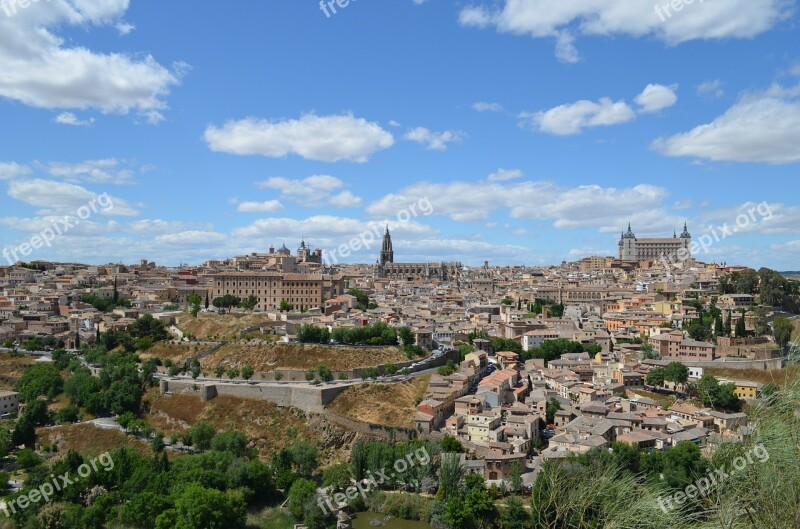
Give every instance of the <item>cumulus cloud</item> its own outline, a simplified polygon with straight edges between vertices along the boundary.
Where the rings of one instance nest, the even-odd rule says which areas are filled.
[[[329,203],[334,206],[344,208],[352,208],[361,206],[363,202],[362,198],[355,195],[349,191],[344,191],[334,196],[330,197]]]
[[[211,225],[207,224],[179,221],[167,221],[159,219],[143,219],[131,223],[126,226],[127,230],[140,234],[160,234],[181,232],[195,230],[211,231]]]
[[[668,86],[657,84],[649,84],[634,100],[640,107],[640,112],[647,113],[656,112],[672,106],[677,102],[677,97],[676,93],[677,85]]]
[[[488,182],[496,182],[517,179],[523,177],[523,173],[520,169],[508,170],[500,168],[496,172],[489,175],[488,178]]]
[[[88,126],[93,124],[95,120],[91,118],[83,120],[79,119],[74,113],[70,112],[61,112],[54,120],[55,123],[73,126]]]
[[[463,140],[464,134],[460,132],[449,130],[441,132],[434,132],[424,127],[416,127],[408,132],[405,136],[405,139],[425,145],[428,149],[435,150],[447,150],[447,143],[457,143]]]
[[[650,147],[666,156],[681,157],[691,157],[715,161],[751,162],[774,164],[787,164],[800,162],[800,116],[800,85],[793,88],[773,87],[764,93],[745,96],[710,123],[699,125],[690,131],[655,140]]]
[[[238,205],[237,211],[245,213],[266,213],[264,212],[274,213],[283,212],[284,207],[279,200],[270,200],[269,201],[259,202],[243,202]]]
[[[0,162],[0,180],[7,180],[21,176],[29,175],[32,171],[30,167],[26,165],[21,165],[15,162]]]
[[[138,211],[126,201],[120,198],[109,196],[112,206],[107,208],[102,205],[107,203],[99,194],[73,184],[43,179],[25,179],[21,180],[12,180],[9,185],[8,194],[13,199],[34,207],[41,208],[37,213],[43,215],[73,214],[80,208],[95,203],[97,207],[95,214],[114,216],[133,216],[138,215]]]
[[[498,32],[555,39],[558,59],[567,62],[576,62],[580,58],[573,41],[579,36],[609,36],[654,37],[670,45],[702,39],[750,38],[769,30],[792,13],[793,3],[782,0],[729,0],[722,2],[696,2],[684,5],[684,12],[674,12],[668,17],[658,17],[652,3],[627,0],[579,1],[553,2],[549,0],[500,0],[493,2],[480,1],[461,9],[458,20],[462,26],[479,28],[494,27]]]
[[[344,160],[363,163],[375,152],[391,147],[394,143],[393,135],[376,123],[348,114],[325,116],[306,114],[302,118],[276,121],[252,118],[228,122],[220,127],[212,125],[206,129],[204,137],[210,149],[214,151],[240,155],[258,155],[276,158],[282,158],[294,154],[310,160],[329,162],[335,162]]]
[[[134,173],[130,168],[124,167],[123,162],[114,158],[106,158],[108,159],[90,160],[78,163],[54,162],[47,164],[46,169],[50,175],[60,177],[67,181],[74,183],[86,182],[93,183],[126,184],[131,183]]]
[[[57,31],[66,26],[109,26],[126,27],[123,17],[129,6],[129,0],[112,0],[101,2],[86,0],[51,0],[46,3],[33,4],[25,8],[10,3],[6,8],[18,10],[13,16],[0,16],[0,92],[0,96],[37,108],[87,109],[92,108],[108,113],[148,112],[167,109],[166,98],[171,88],[178,84],[187,67],[182,63],[170,68],[160,65],[152,55],[133,55],[121,53],[105,53],[71,44],[59,35]],[[79,123],[68,114],[63,114],[58,122],[74,125]]]
[[[585,128],[613,125],[628,122],[634,119],[636,114],[625,101],[613,101],[609,98],[602,98],[597,102],[582,100],[574,103],[560,105],[545,111],[530,113],[524,113],[519,116],[539,131],[556,135],[572,135],[581,133]]]
[[[454,181],[446,183],[420,182],[386,195],[370,204],[366,211],[372,215],[392,215],[423,197],[429,197],[434,216],[445,216],[456,222],[470,223],[487,222],[496,211],[504,211],[515,219],[548,220],[558,229],[596,229],[602,232],[617,232],[630,220],[635,220],[642,230],[662,231],[668,228],[670,232],[683,221],[668,212],[665,201],[669,194],[666,189],[648,184],[642,184],[628,188],[605,187],[594,185],[563,187],[551,182],[539,181],[501,182],[480,181],[476,182]]]

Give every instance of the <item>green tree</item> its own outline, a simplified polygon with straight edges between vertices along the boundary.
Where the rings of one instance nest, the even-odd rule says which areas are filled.
[[[509,473],[507,477],[507,481],[510,488],[512,492],[518,493],[522,488],[523,483],[522,476],[522,467],[519,461],[515,461],[510,465]]]
[[[20,400],[24,402],[29,402],[34,400],[41,396],[46,396],[51,400],[61,393],[63,386],[63,380],[58,370],[54,365],[47,363],[36,363],[27,368],[17,382],[16,387]]]
[[[298,479],[292,485],[288,493],[287,498],[286,506],[289,511],[296,519],[301,520],[303,519],[307,504],[312,503],[316,493],[316,484],[312,481],[304,479]]]
[[[442,440],[440,444],[442,452],[451,453],[462,453],[465,451],[460,441],[452,436],[446,435]]]
[[[0,427],[0,459],[5,458],[8,454],[12,446],[11,432],[4,427]]]
[[[213,437],[211,444],[211,448],[215,451],[220,452],[227,452],[239,457],[244,457],[247,453],[248,439],[244,433],[236,431],[221,432]]]
[[[461,462],[459,453],[442,453],[439,470],[439,491],[436,495],[446,501],[456,496],[458,492],[460,483],[465,474],[465,468]]]
[[[247,506],[242,496],[234,493],[227,493],[204,487],[198,484],[190,484],[184,490],[181,496],[176,500],[174,509],[167,511],[158,517],[156,523],[156,529],[244,529],[246,525]]]
[[[187,301],[190,305],[190,312],[193,317],[197,317],[200,310],[200,306],[202,302],[202,298],[196,293],[192,293],[187,297]]]
[[[556,412],[560,410],[561,408],[559,401],[555,397],[551,397],[546,406],[546,424],[554,424]]]
[[[773,333],[776,343],[784,350],[791,340],[794,329],[792,322],[788,318],[782,317],[774,319],[773,326]]]
[[[225,367],[220,365],[216,367],[214,371],[215,375],[217,378],[221,378],[224,373],[225,373]]]
[[[241,306],[246,310],[253,310],[257,306],[259,301],[257,297],[251,294],[251,295],[241,301]]]
[[[324,381],[329,382],[333,380],[333,375],[331,371],[327,366],[323,365],[319,365],[317,369],[317,373],[320,379]]]
[[[688,381],[689,373],[689,369],[683,364],[679,362],[672,362],[664,368],[664,379],[679,385],[683,385]]]
[[[530,517],[525,509],[522,500],[517,496],[510,496],[506,501],[506,506],[502,513],[500,520],[500,525],[502,529],[531,529],[531,524]]]
[[[213,426],[209,422],[200,421],[189,430],[189,437],[193,446],[194,446],[200,450],[208,450],[211,448],[211,444],[216,432]]]
[[[657,368],[651,370],[646,376],[646,381],[648,385],[655,386],[663,386],[664,382],[666,379],[666,372],[664,368]]]
[[[740,317],[737,321],[735,330],[736,338],[745,337],[747,333],[746,331],[745,316],[743,312]]]
[[[312,475],[318,464],[318,451],[315,445],[306,440],[299,440],[291,448],[291,452],[293,460],[296,465],[298,470],[301,475],[308,476]]]
[[[35,445],[36,437],[35,424],[24,414],[16,423],[12,435],[12,446],[19,446],[24,445],[27,447],[33,448]]]
[[[341,463],[328,467],[323,473],[323,487],[331,487],[335,490],[344,491],[351,483],[351,466],[345,463]]]
[[[398,331],[398,335],[400,340],[404,346],[414,345],[415,341],[415,337],[413,332],[411,328],[407,326],[403,326]]]
[[[27,448],[17,452],[16,456],[17,464],[22,468],[27,470],[32,468],[36,466],[41,463],[41,459],[33,449]]]
[[[229,294],[223,295],[225,296],[215,298],[212,302],[214,306],[221,309],[226,310],[239,306],[241,302],[241,298]]]
[[[255,373],[255,371],[253,367],[249,365],[247,365],[242,368],[241,373],[242,377],[246,380],[250,380],[253,376]]]

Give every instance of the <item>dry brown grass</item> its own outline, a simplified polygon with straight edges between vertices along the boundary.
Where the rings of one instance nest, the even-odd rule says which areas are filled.
[[[280,369],[302,370],[315,369],[322,364],[334,371],[373,367],[388,363],[400,363],[408,359],[398,347],[351,348],[302,344],[285,344],[281,343],[257,345],[242,343],[230,343],[201,361],[203,368],[210,371],[219,365],[238,368],[250,365],[258,372],[264,372]]]
[[[792,380],[800,376],[800,365],[794,365],[781,370],[757,370],[753,369],[743,370],[727,368],[709,368],[705,369],[704,373],[718,377],[734,380],[742,380],[758,382],[764,384],[773,383],[782,387],[788,380]]]
[[[0,353],[0,390],[14,390],[16,383],[26,368],[35,362],[36,358],[26,355],[15,357],[8,353]]]
[[[138,353],[142,360],[146,360],[150,358],[156,357],[162,360],[169,359],[178,364],[182,364],[188,359],[210,348],[208,344],[178,344],[166,342],[159,342],[149,349]]]
[[[223,340],[238,339],[240,332],[249,327],[270,320],[265,314],[227,314],[221,315],[214,313],[200,313],[196,318],[188,313],[183,313],[178,318],[176,326],[183,332],[191,334],[202,340]]]
[[[430,376],[421,376],[406,382],[393,384],[383,383],[360,384],[348,388],[337,396],[327,408],[336,413],[353,419],[375,424],[399,427],[411,428],[415,427],[415,416],[417,403],[422,399],[428,387]]]
[[[148,443],[133,437],[128,436],[117,430],[108,430],[97,428],[89,423],[81,423],[41,429],[37,431],[39,444],[44,445],[57,444],[59,452],[64,452],[71,450],[91,456],[96,456],[107,451],[126,446],[131,447],[142,456],[152,457],[153,453]]]
[[[307,427],[305,417],[297,412],[279,409],[275,404],[265,401],[241,399],[223,396],[204,403],[198,396],[190,394],[175,394],[154,398],[150,403],[150,412],[142,417],[150,426],[164,432],[167,437],[175,433],[183,433],[199,421],[210,422],[217,430],[224,431],[234,430],[243,432],[251,440],[262,457],[268,457],[276,451],[292,443],[296,438],[315,439],[315,434]]]
[[[253,441],[261,456],[268,456],[299,438],[314,440],[314,435],[307,427],[305,417],[299,412],[279,409],[274,403],[264,401],[240,399],[229,397],[218,397],[208,403],[199,416],[199,420],[207,421],[214,425],[218,430],[236,430],[244,432],[249,439]]]
[[[665,407],[671,406],[676,402],[675,398],[669,395],[662,394],[648,391],[640,389],[634,390],[636,391],[630,390],[626,391],[629,397],[637,396],[651,399],[657,402],[660,406]]]

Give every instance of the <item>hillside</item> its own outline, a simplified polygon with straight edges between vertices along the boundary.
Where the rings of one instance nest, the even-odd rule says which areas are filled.
[[[256,344],[239,342],[228,344],[200,362],[205,370],[212,370],[219,365],[239,368],[249,364],[258,372],[265,372],[280,369],[289,369],[300,370],[315,369],[322,364],[334,371],[372,367],[388,363],[397,363],[408,361],[406,356],[399,347],[377,347],[361,348],[341,346],[325,346],[306,344],[263,343]]]
[[[416,407],[425,395],[430,379],[429,375],[415,378],[406,382],[395,384],[376,383],[351,386],[337,396],[332,403],[327,406],[329,410],[349,418],[371,423],[397,427],[414,428]]]

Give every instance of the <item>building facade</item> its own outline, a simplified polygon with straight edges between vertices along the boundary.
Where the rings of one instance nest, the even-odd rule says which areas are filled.
[[[326,300],[342,295],[345,289],[344,276],[340,274],[334,275],[267,272],[226,272],[212,275],[214,298],[229,294],[243,299],[254,294],[258,299],[257,308],[263,310],[278,309],[282,301],[286,301],[298,309],[321,308]]]
[[[387,225],[382,244],[382,248],[376,268],[376,277],[402,281],[449,281],[458,280],[462,265],[458,262],[399,263],[394,263],[394,252],[390,233]]]
[[[623,232],[619,243],[619,259],[624,262],[636,262],[661,259],[663,257],[670,258],[670,261],[684,261],[692,259],[691,248],[692,238],[685,223],[681,236],[674,233],[673,238],[637,238],[629,224],[627,232]]]

